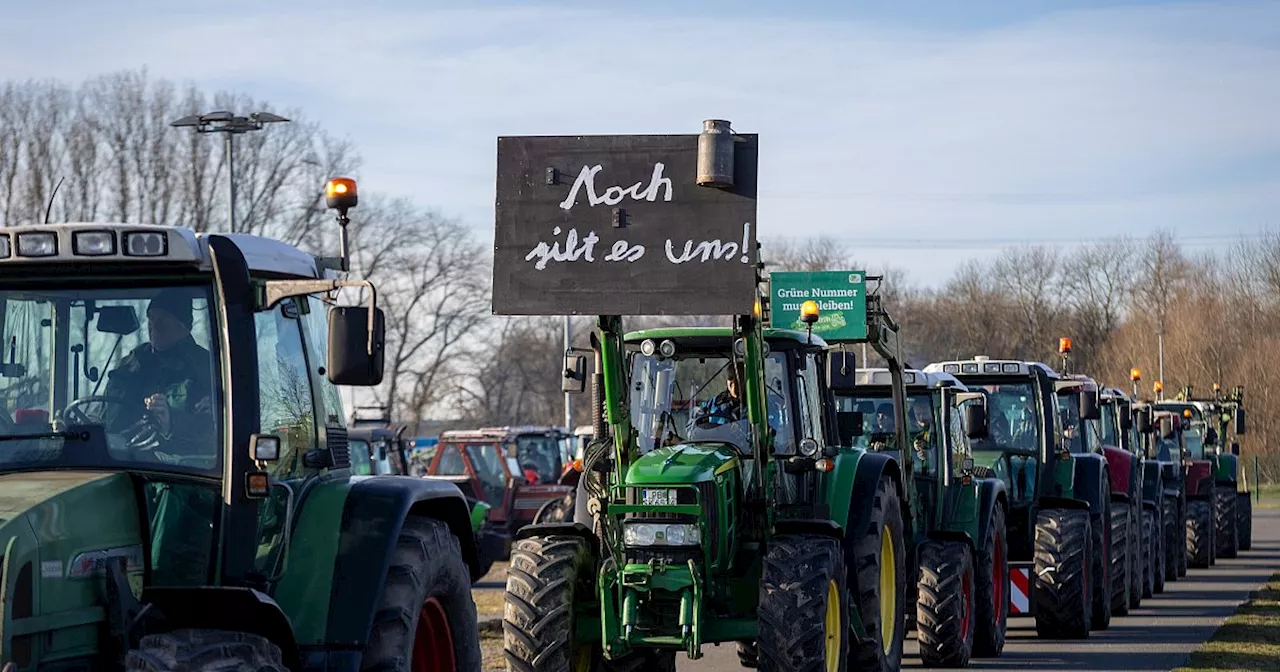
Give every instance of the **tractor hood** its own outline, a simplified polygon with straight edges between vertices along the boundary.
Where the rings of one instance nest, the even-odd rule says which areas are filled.
[[[0,642],[5,661],[14,660],[20,669],[39,664],[42,659],[64,658],[91,646],[95,629],[104,618],[101,581],[97,576],[99,559],[109,555],[126,556],[130,582],[136,592],[142,584],[143,556],[139,497],[129,474],[53,471],[0,474],[0,555],[4,555],[3,583],[10,600],[5,605],[3,638]],[[32,647],[35,641],[45,642],[41,647]]]
[[[715,480],[716,474],[736,464],[739,456],[736,450],[728,443],[683,443],[659,448],[641,456],[632,463],[626,475],[626,484],[633,485],[709,482]]]

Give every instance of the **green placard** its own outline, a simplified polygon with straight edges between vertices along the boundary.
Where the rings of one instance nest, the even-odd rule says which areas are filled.
[[[801,305],[808,300],[814,300],[819,306],[819,318],[812,332],[829,342],[860,340],[867,338],[865,283],[865,274],[860,271],[826,271],[822,272],[775,272],[770,274],[770,327],[804,330],[808,327],[800,320]]]

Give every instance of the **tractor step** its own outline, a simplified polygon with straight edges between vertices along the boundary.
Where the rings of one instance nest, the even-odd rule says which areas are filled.
[[[1030,577],[1034,569],[1034,564],[1029,562],[1017,563],[1009,562],[1010,582],[1009,590],[1010,600],[1009,616],[1031,616],[1031,584]]]

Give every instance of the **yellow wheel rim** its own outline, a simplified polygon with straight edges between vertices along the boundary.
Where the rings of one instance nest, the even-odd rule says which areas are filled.
[[[583,646],[578,648],[573,657],[572,668],[574,672],[590,672],[592,660],[592,649],[588,646]]]
[[[840,617],[841,609],[840,596],[835,579],[828,582],[827,610],[825,622],[826,630],[826,667],[829,672],[836,672],[839,668],[841,643],[843,636]]]
[[[887,527],[882,528],[881,539],[882,538],[879,573],[880,632],[883,652],[888,655],[892,648],[896,622],[897,609],[896,572],[896,559],[892,540]]]

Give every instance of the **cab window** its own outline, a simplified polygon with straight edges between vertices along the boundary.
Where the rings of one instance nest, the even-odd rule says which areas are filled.
[[[449,444],[442,447],[441,451],[434,475],[448,476],[463,475],[467,472],[460,451],[456,445]]]
[[[280,458],[267,467],[275,476],[283,479],[292,476],[303,470],[302,455],[316,447],[316,429],[309,371],[301,337],[297,306],[292,299],[287,299],[271,310],[255,313],[258,354],[260,401],[260,432],[280,437]]]

